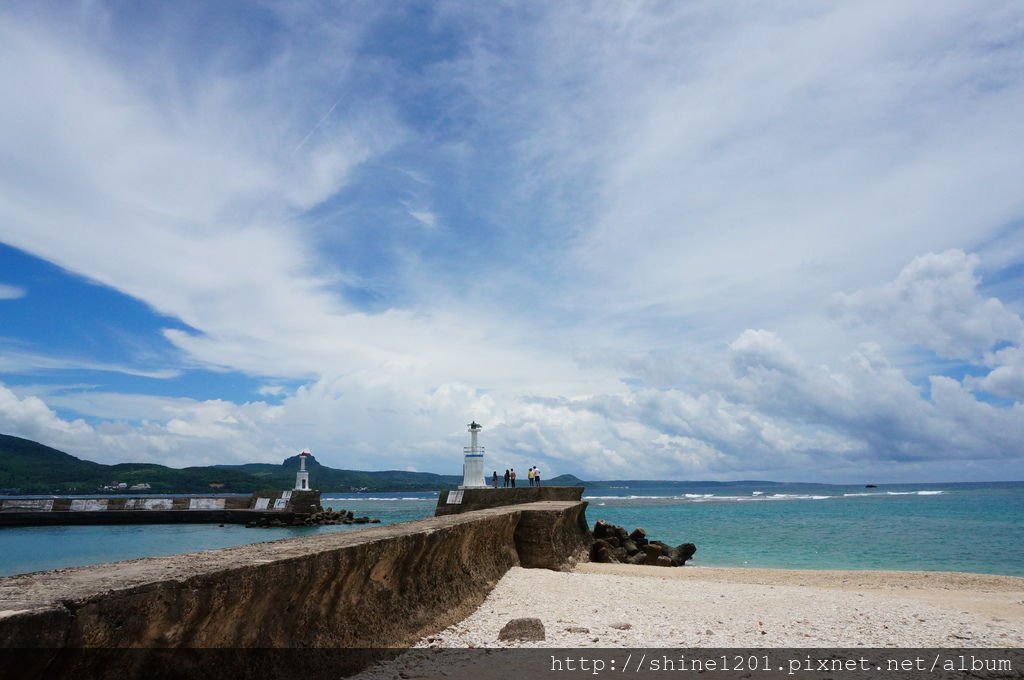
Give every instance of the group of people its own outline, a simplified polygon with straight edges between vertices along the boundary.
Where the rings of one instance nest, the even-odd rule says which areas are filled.
[[[533,465],[528,472],[528,480],[531,487],[541,487],[541,477],[539,467]],[[516,483],[517,475],[513,467],[505,471],[504,475],[503,486],[507,488],[516,488]],[[493,471],[492,482],[494,488],[498,488],[499,478],[497,471]]]

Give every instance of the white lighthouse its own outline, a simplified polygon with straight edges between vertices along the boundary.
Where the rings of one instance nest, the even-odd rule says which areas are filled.
[[[487,488],[484,478],[484,447],[478,445],[478,433],[483,427],[474,421],[467,426],[471,436],[471,445],[464,448],[464,478],[460,489]]]
[[[296,480],[294,490],[299,491],[299,490],[304,491],[310,490],[309,481],[309,474],[305,467],[306,461],[312,454],[308,449],[304,449],[298,454],[300,461],[300,468],[296,476]]]

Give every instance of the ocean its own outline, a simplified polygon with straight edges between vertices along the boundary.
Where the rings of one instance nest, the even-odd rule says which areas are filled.
[[[824,569],[872,569],[956,571],[1024,576],[1024,482],[857,486],[760,483],[623,482],[587,489],[584,496],[591,525],[599,518],[628,528],[643,527],[649,537],[673,545],[684,542],[697,544],[694,566],[734,566]],[[248,529],[235,525],[139,525],[113,526],[0,528],[0,576],[148,556],[184,553],[331,531],[359,531],[366,525],[265,529]],[[381,519],[382,525],[432,516],[436,493],[407,493],[323,494],[323,505]]]

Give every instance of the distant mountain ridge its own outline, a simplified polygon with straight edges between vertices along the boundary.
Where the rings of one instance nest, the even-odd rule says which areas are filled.
[[[113,484],[122,483],[126,493],[132,485],[148,484],[149,488],[142,493],[247,493],[264,489],[289,489],[293,487],[299,463],[298,456],[289,457],[279,465],[261,463],[175,468],[145,463],[129,463],[109,465],[84,460],[34,441],[0,433],[0,493],[96,493]],[[462,482],[461,476],[405,471],[361,471],[330,468],[310,457],[307,462],[312,485],[323,492],[384,491],[433,491],[455,488]],[[544,481],[548,485],[584,485],[582,481],[570,474]]]

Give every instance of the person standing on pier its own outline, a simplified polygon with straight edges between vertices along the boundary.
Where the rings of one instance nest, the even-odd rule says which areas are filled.
[[[504,487],[507,487],[506,488],[510,486],[510,470],[508,469],[507,468],[504,474]]]
[[[533,485],[539,488],[541,485],[541,474],[538,466],[533,467]]]
[[[513,467],[510,472],[510,477],[511,487],[514,488],[516,487],[516,473]]]
[[[493,487],[496,489],[498,488],[498,476],[496,471],[493,471],[492,480]]]

